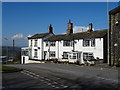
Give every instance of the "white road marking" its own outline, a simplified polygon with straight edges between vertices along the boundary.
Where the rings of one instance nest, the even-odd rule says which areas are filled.
[[[54,85],[50,86],[53,87],[57,87]]]
[[[44,80],[51,81],[50,79],[46,79]]]
[[[56,78],[59,79],[61,78]]]
[[[39,75],[35,75],[38,77],[39,77]]]
[[[57,82],[53,82],[55,84],[59,84]]]
[[[51,83],[47,83],[49,85],[53,85]]]
[[[116,80],[114,80],[101,77],[97,77],[104,80],[114,81],[115,82],[119,82]]]
[[[44,83],[48,84],[46,83],[49,83],[45,81]]]
[[[62,87],[67,88],[69,86],[64,86]]]
[[[67,88],[68,86],[63,85],[59,85],[63,87],[63,88]]]
[[[50,79],[47,79],[47,78],[45,79],[45,77],[40,77],[40,78],[42,78],[42,80],[39,80],[47,84],[47,85],[50,85],[51,87],[53,87],[53,88],[60,88],[60,87],[57,87],[54,85],[53,84],[59,84],[55,80],[52,85],[52,83],[49,83],[47,81],[52,81]],[[38,78],[39,77],[39,75],[37,75],[35,73],[28,71],[27,70],[21,71],[21,73],[25,74],[24,74],[36,79],[40,79]],[[62,86],[63,88],[67,88],[68,86],[65,86],[65,85],[59,85]],[[57,78],[57,79],[60,79],[60,78]],[[43,79],[45,79],[44,81]],[[33,75],[34,75],[34,76]],[[45,80],[46,80],[46,81]]]
[[[39,78],[43,78],[45,77],[41,77]]]
[[[31,77],[36,79],[40,79],[39,78],[32,75],[28,73],[22,71],[20,72]]]
[[[24,70],[24,71],[34,75],[36,75],[36,74],[30,71]]]
[[[59,87],[54,87],[57,88],[61,88]]]
[[[43,81],[45,80],[41,80],[39,81]]]

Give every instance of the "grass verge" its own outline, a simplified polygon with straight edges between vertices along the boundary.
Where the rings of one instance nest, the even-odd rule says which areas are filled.
[[[16,70],[18,68],[7,66],[3,66],[1,67],[0,68],[1,69],[4,71],[9,70]]]
[[[20,71],[22,69],[14,68],[16,67],[6,66],[0,66],[0,70],[1,69],[3,73],[7,73]]]

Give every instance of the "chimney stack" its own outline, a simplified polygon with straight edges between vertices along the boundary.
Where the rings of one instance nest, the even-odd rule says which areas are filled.
[[[53,33],[53,29],[51,23],[50,26],[48,28],[48,33]]]
[[[88,27],[88,31],[90,32],[93,31],[92,26],[93,26],[91,22]]]
[[[73,22],[72,24],[70,20],[69,19],[68,24],[67,34],[72,34],[73,32]]]

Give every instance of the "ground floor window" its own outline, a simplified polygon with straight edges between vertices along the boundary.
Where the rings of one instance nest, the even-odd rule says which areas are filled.
[[[34,49],[34,57],[37,58],[38,56],[38,54],[37,49]]]
[[[56,55],[55,51],[50,51],[50,57],[55,57]]]
[[[63,59],[68,59],[68,52],[63,52]]]
[[[83,59],[85,60],[89,60],[94,59],[93,53],[83,53]]]
[[[70,59],[77,59],[77,53],[73,53],[71,54],[70,55]]]

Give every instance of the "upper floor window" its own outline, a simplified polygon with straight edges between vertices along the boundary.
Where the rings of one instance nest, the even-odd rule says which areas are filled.
[[[55,41],[51,42],[50,41],[50,46],[55,46]]]
[[[22,55],[29,56],[28,50],[22,50]]]
[[[45,43],[46,43],[46,46],[50,45],[49,44],[47,40]]]
[[[56,55],[55,51],[50,51],[50,57],[55,57]]]
[[[95,45],[95,39],[91,39],[91,46],[94,47]]]
[[[88,39],[83,39],[83,46],[90,46],[90,40]]]
[[[72,41],[68,40],[64,41],[63,42],[63,46],[72,46]]]
[[[34,46],[36,47],[37,45],[37,41],[39,40],[35,40]]]

